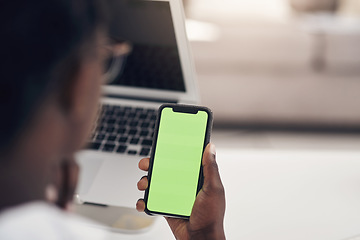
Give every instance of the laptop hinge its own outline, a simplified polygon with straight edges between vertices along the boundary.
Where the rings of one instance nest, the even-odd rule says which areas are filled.
[[[119,95],[106,94],[105,97],[111,98],[122,99],[130,100],[141,101],[153,102],[160,103],[178,103],[178,101],[173,99],[158,99],[154,98],[138,97],[131,96]]]

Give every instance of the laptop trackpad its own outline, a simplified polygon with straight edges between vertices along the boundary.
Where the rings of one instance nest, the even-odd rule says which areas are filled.
[[[97,175],[101,165],[102,165],[103,161],[101,158],[94,157],[90,157],[88,152],[81,152],[77,154],[76,159],[80,167],[80,171],[78,184],[77,186],[76,193],[80,195],[81,196],[87,194]]]
[[[137,201],[139,198],[143,198],[144,193],[137,190],[137,183],[143,175],[147,173],[138,169],[138,163],[141,157],[137,156],[120,155],[112,153],[108,154],[92,152],[86,156],[80,156],[79,161],[84,168],[83,171],[83,176],[80,181],[84,181],[84,183],[80,183],[79,192],[80,198],[82,201],[113,206],[129,207],[134,209]],[[83,190],[88,189],[87,192]],[[87,179],[93,177],[93,179]]]

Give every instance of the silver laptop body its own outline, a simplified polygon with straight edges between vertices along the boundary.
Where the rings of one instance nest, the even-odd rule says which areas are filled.
[[[77,194],[81,201],[99,204],[134,208],[137,200],[143,197],[143,193],[139,192],[136,185],[138,180],[147,173],[138,170],[138,163],[140,159],[149,155],[153,132],[152,128],[155,121],[154,112],[161,104],[169,102],[189,104],[197,104],[199,99],[192,58],[190,54],[185,28],[183,8],[181,0],[108,0],[111,6],[111,34],[131,42],[132,50],[125,60],[117,78],[111,83],[103,86],[104,96],[101,101],[105,113],[113,114],[113,117],[104,118],[98,126],[91,139],[92,149],[83,150],[78,153],[77,157],[81,170]],[[135,136],[126,136],[130,131],[136,132]],[[131,118],[135,116],[141,118],[135,121]],[[123,126],[124,121],[132,126]],[[144,131],[141,127],[147,127]]]

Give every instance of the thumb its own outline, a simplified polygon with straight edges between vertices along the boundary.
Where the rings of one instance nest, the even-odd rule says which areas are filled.
[[[209,143],[206,148],[204,152],[202,161],[203,167],[204,180],[203,189],[204,192],[221,191],[223,191],[223,187],[220,176],[217,163],[216,160],[216,154],[215,145],[211,143]]]

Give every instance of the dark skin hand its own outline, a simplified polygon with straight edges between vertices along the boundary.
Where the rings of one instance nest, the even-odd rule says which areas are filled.
[[[201,240],[202,239],[213,240],[225,239],[223,224],[225,209],[225,194],[219,173],[216,161],[215,149],[214,145],[210,144],[206,148],[202,160],[204,176],[204,183],[202,188],[198,194],[193,207],[191,215],[189,220],[166,217],[166,219],[176,239],[184,240],[193,239]],[[148,171],[149,167],[149,158],[145,158],[139,161],[139,168],[144,171]],[[142,191],[146,190],[148,186],[148,182],[147,177],[143,177],[138,183],[138,189]],[[141,212],[145,210],[145,203],[143,199],[139,199],[136,205],[137,210]]]
[[[67,210],[69,209],[69,205],[72,201],[76,188],[78,180],[79,171],[79,167],[74,158],[73,157],[65,158],[55,166],[53,168],[54,173],[53,175],[54,179],[51,182],[53,189],[56,193],[55,199],[49,199],[47,200],[55,204],[62,209]]]
[[[72,202],[73,198],[76,188],[78,180],[79,171],[79,167],[74,158],[70,158],[64,159],[60,165],[60,169],[59,190],[59,194],[58,199],[56,203],[59,207],[64,209],[68,209],[68,204]]]

